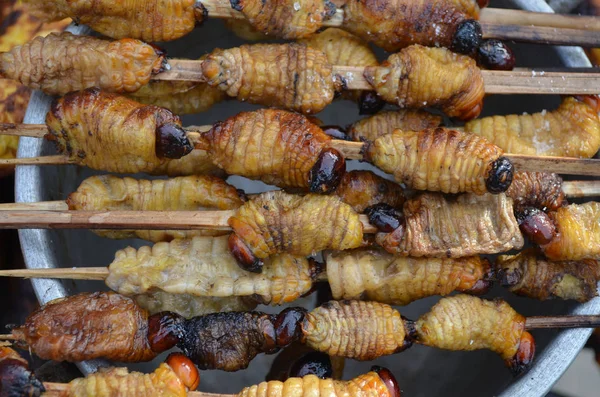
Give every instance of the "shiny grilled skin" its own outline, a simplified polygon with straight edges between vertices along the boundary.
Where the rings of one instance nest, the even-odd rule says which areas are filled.
[[[581,302],[586,302],[597,296],[597,285],[600,280],[600,266],[596,260],[567,261],[555,262],[547,260],[536,249],[528,249],[516,255],[505,255],[498,258],[496,264],[499,279],[512,293],[540,300],[545,300],[554,298],[563,299],[571,299]]]
[[[344,19],[343,28],[348,30],[367,40],[373,41],[376,45],[390,52],[394,52],[413,44],[419,44],[432,47],[450,47],[459,24],[467,19],[479,19],[479,7],[476,0],[348,0],[343,7],[344,13]]]
[[[286,39],[297,39],[305,37],[319,30],[324,22],[336,13],[336,6],[328,0],[301,0],[297,1],[291,0],[230,0],[232,8],[241,12],[254,29],[266,35]]]
[[[107,285],[112,289],[124,295],[137,295],[159,290],[174,294],[187,294],[206,297],[224,298],[239,296],[245,296],[267,304],[277,305],[293,301],[311,290],[317,268],[305,258],[282,254],[265,260],[265,265],[261,275],[247,272],[241,269],[229,251],[227,237],[198,237],[188,240],[175,240],[169,243],[159,243],[151,247],[147,246],[136,249],[129,247],[116,253],[115,259],[109,267],[110,273],[106,280]]]
[[[600,121],[597,107],[589,105],[590,101],[581,101],[573,97],[566,97],[556,110],[537,113],[486,117],[468,122],[465,126],[465,131],[482,136],[500,147],[507,152],[526,155],[580,157],[591,158],[600,150]]]
[[[600,259],[600,203],[596,202],[587,202],[583,204],[573,204],[560,208],[556,211],[549,214],[558,232],[556,236],[548,243],[541,247],[545,256],[552,260],[558,261],[571,260],[594,259]]]
[[[153,315],[158,315],[163,312],[170,312],[175,313],[185,318],[191,318],[214,313],[227,312],[233,312],[253,310],[257,307],[258,303],[255,299],[243,296],[219,297],[213,297],[197,296],[189,294],[170,293],[159,290],[151,290],[150,292],[132,296],[132,297],[139,306]]]
[[[356,170],[345,173],[336,189],[333,193],[345,203],[351,206],[357,212],[362,213],[366,208],[379,203],[385,203],[393,207],[401,208],[405,200],[404,192],[401,186],[393,182],[379,176],[371,171],[361,170]]]
[[[558,174],[539,172],[529,172],[524,171],[520,172],[515,172],[513,178],[511,185],[505,194],[513,199],[515,209],[517,210],[528,207],[534,207],[546,211],[554,211],[568,203],[562,188],[562,179]]]
[[[151,174],[165,174],[174,176],[217,172],[217,167],[212,164],[207,153],[203,151],[194,151],[180,159],[171,159],[159,156],[162,145],[159,138],[164,130],[182,130],[180,119],[169,110],[153,106],[141,104],[119,95],[102,92],[96,89],[89,89],[84,91],[71,93],[54,101],[46,120],[49,130],[46,138],[54,141],[60,152],[66,154],[72,162],[92,168],[111,172],[126,173],[144,172]]]
[[[309,375],[302,377],[296,377],[288,378],[285,382],[277,381],[262,382],[260,384],[244,388],[236,397],[300,397],[304,396],[325,397],[341,397],[345,396],[360,397],[374,396],[383,397],[400,397],[399,389],[394,378],[390,381],[386,382],[384,377],[374,371],[361,375],[349,381],[342,381],[330,379],[321,379],[315,375]]]
[[[359,120],[347,128],[349,137],[355,141],[373,141],[382,136],[392,133],[396,130],[409,131],[419,131],[439,127],[442,122],[443,117],[419,110],[402,109],[398,110],[389,110],[380,112],[372,116]]]
[[[378,233],[375,241],[389,252],[404,256],[421,257],[457,258],[481,254],[494,254],[522,248],[524,240],[513,212],[512,200],[503,194],[478,196],[470,194],[459,195],[455,198],[447,198],[439,194],[425,193],[405,203],[403,210],[405,219],[403,224],[391,233]]]
[[[334,92],[334,82],[332,74],[332,66],[322,52],[304,45],[292,43],[293,44],[263,44],[247,45],[225,50],[218,49],[212,52],[202,64],[202,72],[210,86],[217,86],[231,96],[243,101],[292,110],[307,114],[319,112],[333,100]],[[271,67],[278,64],[276,71]]]
[[[375,302],[353,301],[330,301],[320,306],[307,314],[302,324],[302,341],[315,350],[323,352],[333,356],[338,356],[366,361],[385,355],[396,353],[410,347],[409,333],[399,312],[388,305]]]
[[[532,336],[525,329],[525,318],[516,312],[505,302],[501,300],[490,301],[467,295],[457,295],[455,296],[442,298],[429,312],[421,316],[415,324],[417,343],[446,350],[465,350],[470,351],[482,349],[489,349],[500,355],[511,369],[517,374],[524,373],[532,363],[535,348]]]
[[[391,134],[385,135],[368,144],[364,154],[365,159],[385,172],[393,174],[396,181],[416,190],[438,191],[446,193],[471,192],[477,194],[483,194],[487,192],[499,193],[508,189],[512,180],[513,170],[510,162],[508,168],[502,166],[506,161],[500,148],[477,136],[440,127],[416,132],[396,130]]]
[[[220,369],[226,371],[235,371],[246,368],[251,360],[259,353],[274,353],[277,349],[275,329],[275,316],[257,312],[233,312],[231,313],[217,313],[186,320],[182,327],[182,335],[177,345],[201,370],[210,369]]]
[[[323,52],[326,56],[328,61],[331,65],[358,66],[358,67],[375,66],[379,65],[377,58],[369,46],[362,40],[358,37],[346,31],[336,28],[329,28],[325,30],[298,41],[303,44]],[[341,92],[344,99],[359,100],[363,92],[358,90]],[[335,76],[343,81],[344,76]]]
[[[474,60],[466,56],[456,54],[444,48],[429,48],[418,45],[413,45],[391,56],[378,67],[366,67],[363,75],[369,83],[385,101],[396,104],[402,108],[439,107],[447,116],[465,120],[469,120],[478,116],[483,108],[484,86],[483,78]]]
[[[15,351],[11,348],[6,346],[0,346],[0,396],[5,397],[40,397],[45,390],[44,385],[35,377],[34,373],[29,370],[28,362]]]
[[[117,41],[110,41],[87,36],[77,36],[67,32],[63,33],[53,33],[45,37],[38,37],[26,44],[14,48],[9,52],[0,53],[0,75],[17,81],[33,89],[39,89],[50,95],[63,95],[69,92],[95,87],[112,92],[134,92],[149,82],[151,76],[164,70],[166,60],[163,52],[149,45],[135,39],[124,39]]]
[[[67,201],[70,210],[101,211],[133,210],[140,211],[165,211],[169,210],[180,211],[186,210],[199,211],[210,209],[219,210],[237,209],[243,204],[244,200],[234,186],[228,184],[220,178],[208,176],[189,176],[157,180],[136,179],[127,177],[121,178],[109,175],[89,177],[81,183],[76,192],[69,194]],[[94,233],[104,237],[119,239],[130,238],[139,238],[154,242],[169,241],[175,238],[188,238],[205,235],[222,235],[228,233],[223,231],[209,230],[95,230]]]
[[[124,38],[134,38],[150,42],[175,40],[191,32],[195,26],[203,21],[207,15],[206,8],[194,0],[172,0],[168,1],[154,0],[136,0],[124,2],[115,2],[111,0],[58,0],[50,3],[44,0],[24,0],[33,15],[45,21],[51,21],[69,17],[73,18],[78,23],[87,25],[96,31],[106,36],[119,39]]]
[[[254,257],[260,260],[278,253],[286,252],[293,255],[304,256],[326,249],[336,249],[340,250],[356,248],[363,244],[363,227],[358,215],[352,208],[336,197],[310,194],[305,196],[299,196],[276,191],[267,192],[244,204],[228,222],[237,238],[249,249]]]
[[[243,112],[213,126],[210,131],[202,135],[202,141],[197,147],[207,150],[211,157],[212,162],[229,174],[242,176],[286,188],[308,188],[318,181],[312,179],[312,171],[318,167],[319,160],[333,151],[339,154],[338,166],[343,168],[331,176],[331,180],[326,181],[329,189],[334,188],[345,170],[345,162],[342,155],[328,147],[332,139],[307,118],[299,114],[275,109],[261,109],[250,112]]]
[[[75,362],[98,358],[102,358],[123,362],[131,362],[150,361],[158,354],[151,349],[147,338],[148,328],[148,313],[140,308],[130,299],[111,292],[101,292],[99,293],[83,293],[51,301],[30,315],[23,326],[13,329],[12,333],[20,343],[24,343],[40,358],[50,360]],[[120,324],[116,328],[113,324]]]
[[[455,291],[477,294],[485,293],[491,287],[491,267],[488,261],[477,256],[454,259],[442,258],[416,258],[395,256],[379,249],[359,249],[342,252],[330,252],[326,256],[328,282],[334,299],[364,299],[394,305],[406,305],[416,300],[435,295],[447,295]]]

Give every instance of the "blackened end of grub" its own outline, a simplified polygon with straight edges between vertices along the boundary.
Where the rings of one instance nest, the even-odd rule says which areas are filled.
[[[345,159],[342,154],[335,149],[331,148],[327,148],[321,152],[318,159],[309,172],[309,188],[312,193],[321,193],[326,194],[332,192],[337,187],[346,171],[346,166]]]
[[[170,349],[177,344],[182,335],[182,329],[184,318],[175,313],[169,312],[161,312],[148,317],[148,331],[147,338],[151,349],[156,353],[160,353]]]
[[[412,346],[413,343],[417,341],[418,335],[416,328],[415,322],[403,316],[401,316],[403,322],[405,333],[405,337],[403,345],[400,347],[399,351],[405,350]]]
[[[289,373],[289,377],[303,377],[309,375],[314,375],[322,379],[332,378],[333,374],[333,370],[330,356],[324,353],[314,351],[316,352],[310,352],[302,356],[292,364]]]
[[[24,396],[33,397],[39,397],[45,390],[43,384],[30,372],[25,363],[19,360],[10,358],[5,358],[0,363],[0,397],[20,397]]]
[[[154,49],[155,53],[159,56],[166,56],[167,54],[166,50],[165,50],[157,45],[152,43],[147,44],[149,45]]]
[[[518,284],[521,280],[523,275],[521,270],[517,268],[509,270],[505,268],[501,268],[497,270],[497,278],[501,285],[506,288],[514,286]]]
[[[230,0],[230,4],[233,9],[237,11],[242,11],[243,9],[243,7],[242,0]]]
[[[557,231],[555,226],[548,214],[537,208],[532,207],[528,207],[516,212],[516,218],[521,232],[529,238],[533,243],[540,245],[548,244],[556,235]]]
[[[402,393],[401,393],[399,385],[397,381],[389,369],[382,367],[376,366],[371,367],[371,371],[376,372],[386,386],[388,390],[390,397],[401,397]]]
[[[335,4],[329,0],[324,0],[324,9],[325,7],[324,15],[324,19],[327,20],[334,16],[336,14],[337,8]]]
[[[502,41],[495,39],[489,39],[483,41],[477,50],[477,60],[480,66],[490,70],[513,70],[516,63],[516,59],[512,50]]]
[[[358,99],[359,113],[361,115],[371,115],[376,113],[380,111],[385,106],[385,102],[376,92],[372,91],[363,91],[360,96],[359,101]]]
[[[481,44],[482,38],[482,28],[478,21],[474,20],[465,20],[458,25],[452,41],[451,48],[453,51],[458,53],[471,56],[475,54]]]
[[[204,5],[200,2],[196,2],[194,10],[194,14],[196,22],[196,26],[198,26],[202,24],[208,17],[208,11]]]
[[[263,262],[253,254],[253,253],[243,240],[236,234],[232,233],[228,239],[228,243],[229,249],[231,253],[236,260],[238,264],[242,269],[255,273],[262,273]]]
[[[510,160],[505,157],[500,157],[491,164],[491,167],[486,178],[486,187],[489,193],[497,194],[507,191],[512,182],[514,173],[514,167]]]
[[[535,354],[535,342],[533,336],[528,332],[524,331],[520,340],[517,352],[512,358],[505,360],[505,364],[509,367],[514,377],[520,376],[528,372],[532,365]]]
[[[308,258],[308,260],[310,268],[310,274],[312,279],[315,279],[317,276],[325,271],[325,264],[316,260],[313,258]]]
[[[322,126],[321,128],[325,134],[335,139],[349,141],[350,139],[346,132],[342,127],[335,125],[325,125],[327,126]]]
[[[484,8],[488,6],[489,4],[489,0],[477,0],[477,2],[480,8]]]
[[[296,340],[301,336],[301,324],[305,317],[307,312],[306,309],[299,307],[292,307],[284,310],[277,316],[274,323],[277,347],[283,347],[287,346]]]
[[[241,200],[244,202],[247,202],[249,199],[247,195],[243,189],[236,189],[237,192],[240,199]]]
[[[386,233],[391,233],[404,224],[404,216],[402,212],[388,204],[384,203],[380,203],[365,209],[364,213],[368,216],[370,223],[380,231]]]
[[[180,126],[176,124],[169,123],[160,126],[156,130],[155,137],[156,135],[156,142],[155,149],[157,157],[161,158],[178,159],[190,153],[194,148],[188,138],[186,131]]]

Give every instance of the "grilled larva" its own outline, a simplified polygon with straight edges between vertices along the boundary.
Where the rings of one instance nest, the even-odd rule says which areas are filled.
[[[542,246],[542,250],[547,257],[552,260],[570,260],[593,259],[600,259],[600,203],[596,202],[587,202],[583,204],[572,204],[558,209],[558,210],[549,214],[556,227],[558,234],[547,244]]]
[[[30,315],[23,326],[13,329],[12,333],[18,341],[25,342],[41,359],[76,362],[88,359],[101,358],[123,362],[151,361],[159,352],[153,352],[147,339],[148,329],[148,313],[140,308],[130,299],[111,292],[102,292],[89,294],[85,293],[51,301]]]
[[[321,379],[315,375],[308,375],[301,378],[297,377],[288,378],[285,382],[276,381],[263,382],[257,385],[245,388],[236,397],[300,397],[304,396],[321,397],[366,397],[370,396],[385,397],[401,397],[399,387],[395,379],[387,369],[377,367],[373,367],[371,372],[357,377],[348,381],[342,381],[330,379]]]
[[[373,141],[380,137],[391,133],[396,130],[411,131],[419,131],[438,127],[442,122],[442,117],[424,111],[418,110],[400,109],[380,112],[372,116],[359,120],[347,128],[348,135],[352,140],[359,141]]]
[[[196,24],[201,23],[208,13],[203,5],[195,0],[172,0],[168,1],[156,0],[136,0],[116,3],[112,0],[60,0],[49,2],[42,0],[23,0],[28,4],[32,14],[43,20],[50,21],[70,17],[79,23],[87,25],[96,31],[104,35],[115,38],[125,38],[129,37],[151,42],[158,41],[170,41],[181,37],[192,31]]]
[[[40,397],[45,390],[44,384],[35,377],[34,373],[30,371],[28,361],[22,357],[15,351],[11,348],[6,346],[0,346],[0,392],[3,397],[15,397],[19,396],[36,397]]]
[[[357,0],[347,0],[344,6],[344,20],[343,27],[360,36],[373,42],[388,51],[392,52],[413,44],[419,44],[438,47],[450,47],[453,41],[455,33],[461,22],[470,19],[479,19],[479,7],[476,0],[369,0],[365,1]]]
[[[63,95],[69,92],[94,87],[113,92],[133,92],[149,82],[151,76],[162,71],[166,62],[164,54],[156,48],[137,40],[127,39],[112,41],[84,36],[78,36],[67,33],[53,33],[45,37],[39,37],[22,46],[16,47],[8,52],[0,53],[0,75],[16,80],[33,89],[40,89],[49,95]]]
[[[581,101],[573,97],[565,97],[558,108],[554,111],[531,114],[525,114],[487,117],[470,121],[465,126],[465,131],[485,137],[491,142],[497,145],[507,152],[526,155],[581,157],[590,158],[596,154],[600,148],[600,121],[597,108],[589,105],[590,101]]]
[[[259,301],[246,297],[235,296],[227,297],[213,297],[197,296],[189,294],[170,293],[159,290],[154,290],[143,294],[132,296],[136,303],[151,314],[159,314],[165,312],[170,312],[175,313],[185,318],[191,318],[214,313],[227,312],[235,312],[253,310],[257,307]]]
[[[161,180],[152,180],[128,178],[121,178],[109,175],[89,177],[81,183],[76,192],[70,194],[67,201],[70,210],[105,211],[128,210],[155,211],[178,210],[188,210],[199,211],[208,209],[223,210],[235,209],[241,206],[244,200],[234,186],[228,184],[220,178],[208,176],[190,176]],[[175,238],[188,238],[204,235],[224,235],[227,231],[205,230],[95,230],[94,233],[104,237],[119,239],[128,238],[139,238],[154,242],[169,241]]]
[[[416,335],[416,342],[441,349],[454,350],[471,350],[489,349],[497,353],[504,359],[506,364],[516,373],[520,373],[526,370],[533,359],[535,348],[533,338],[530,333],[525,331],[525,318],[516,312],[505,302],[500,300],[490,301],[467,295],[457,295],[441,299],[430,311],[419,318],[415,323]]]
[[[299,196],[278,191],[264,193],[243,205],[228,222],[234,231],[229,240],[230,248],[238,263],[247,269],[260,272],[261,260],[277,253],[286,252],[293,255],[306,256],[325,249],[335,249],[340,250],[356,248],[363,244],[363,227],[358,215],[352,208],[336,197],[310,194],[305,196]]]
[[[67,389],[59,395],[63,397],[86,397],[151,396],[176,397],[186,397],[188,390],[195,390],[198,386],[200,375],[191,361],[180,353],[172,353],[154,372],[147,374],[136,372],[129,372],[127,368],[120,367],[116,368],[103,368],[83,378],[77,378],[70,382]]]
[[[576,300],[580,302],[586,302],[597,296],[597,285],[600,280],[600,266],[596,260],[569,261],[555,262],[547,260],[534,249],[528,249],[516,255],[510,255],[500,256],[497,261],[498,276],[504,285],[513,293],[540,300],[555,298]]]
[[[399,312],[388,305],[374,302],[352,301],[331,301],[320,306],[307,314],[302,324],[302,341],[312,348],[333,356],[340,356],[362,360],[372,360],[378,357],[395,353],[411,346],[406,337],[409,331],[405,329],[405,325]]]
[[[503,194],[478,196],[470,194],[459,195],[455,198],[447,198],[440,194],[426,193],[404,203],[404,218],[399,227],[390,233],[379,233],[376,237],[376,241],[389,252],[406,256],[421,257],[450,257],[457,258],[480,254],[494,254],[522,248],[524,240],[513,212],[512,200]]]
[[[478,294],[486,292],[491,285],[491,267],[488,261],[477,256],[455,259],[439,258],[415,258],[394,256],[382,250],[372,249],[361,249],[349,251],[328,253],[326,257],[328,279],[334,299],[363,299],[395,305],[406,305],[416,300],[435,295],[447,295],[454,291]]]
[[[152,174],[184,175],[208,173],[214,173],[217,169],[205,151],[196,150],[181,159],[192,147],[178,117],[169,110],[149,105],[143,105],[124,97],[100,91],[96,89],[89,89],[79,92],[71,93],[54,101],[46,120],[49,130],[47,138],[54,141],[61,152],[67,154],[71,161],[91,168],[120,173],[131,173],[144,172]]]
[[[482,110],[484,93],[484,83],[482,75],[474,60],[466,56],[456,54],[444,48],[429,48],[418,45],[413,45],[391,56],[378,67],[369,67],[365,69],[364,75],[369,83],[385,101],[394,103],[403,108],[422,108],[426,106],[439,107],[447,116],[467,120],[477,117]]]
[[[511,185],[505,194],[513,199],[515,209],[518,210],[527,207],[534,207],[546,211],[554,211],[567,203],[562,187],[562,179],[558,174],[539,172],[515,172],[513,178]]]
[[[220,297],[246,296],[264,303],[277,305],[292,301],[309,292],[312,288],[313,278],[317,272],[316,266],[303,257],[294,257],[288,254],[282,254],[266,259],[262,274],[249,273],[240,268],[229,251],[226,235],[221,237],[198,237],[188,240],[175,240],[169,243],[159,243],[151,247],[145,246],[137,250],[131,247],[118,251],[109,268],[110,273],[105,282],[110,288],[124,295],[133,295],[144,294],[156,289],[175,294],[188,294],[207,297]]]
[[[296,39],[305,37],[317,31],[322,26],[323,22],[335,14],[336,10],[336,6],[328,0],[231,0],[231,4],[232,8],[243,13],[249,23],[259,32],[285,39]]]
[[[196,147],[208,151],[213,163],[225,170],[228,174],[239,175],[287,188],[309,188],[314,192],[328,192],[336,187],[345,170],[345,159],[337,150],[327,147],[332,139],[307,118],[299,114],[275,109],[262,109],[256,111],[240,113],[222,122],[215,124],[210,131],[202,135],[202,141]]]
[[[385,135],[368,144],[364,154],[365,159],[384,171],[394,175],[395,180],[417,190],[440,191],[446,193],[471,192],[477,194],[505,192],[511,184],[514,170],[512,163],[505,158],[501,149],[478,136],[440,127],[435,129],[422,130],[418,132],[396,130],[391,134]]]
[[[332,66],[322,52],[299,44],[255,44],[224,50],[219,49],[212,52],[202,64],[202,72],[211,86],[217,86],[229,95],[243,101],[288,109],[305,113],[315,113],[320,111],[332,101],[334,93],[334,82],[332,74]],[[278,64],[276,70],[271,67]]]
[[[385,179],[370,171],[362,170],[356,170],[345,173],[333,194],[340,198],[343,202],[350,205],[357,212],[361,213],[368,207],[380,203],[385,203],[393,207],[401,208],[405,200],[404,192],[401,186],[391,181]]]

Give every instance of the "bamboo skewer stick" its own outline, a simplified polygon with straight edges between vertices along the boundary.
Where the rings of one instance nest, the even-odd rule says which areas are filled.
[[[594,197],[600,197],[600,181],[564,181],[562,185],[562,189],[566,196],[571,198]]]
[[[551,72],[524,70],[510,71],[497,71],[481,70],[484,81],[486,94],[562,94],[566,95],[585,94],[600,94],[600,72]],[[200,82],[205,82],[201,69],[201,61],[195,60],[169,59],[170,69],[153,77],[154,80],[174,80]],[[334,75],[344,76],[347,89],[354,90],[372,90],[373,88],[366,80],[363,75],[364,71],[363,67],[333,65],[333,71]]]
[[[592,31],[600,31],[600,18],[590,16],[570,15],[535,12],[511,9],[485,8],[481,10],[479,22],[482,24],[511,25],[519,25],[523,26],[532,25],[559,28],[576,29]]]
[[[512,161],[518,171],[541,171],[562,174],[577,175],[600,176],[600,160],[562,157],[542,156],[530,156],[511,154],[503,155]],[[48,126],[41,124],[34,124],[30,125],[22,124],[0,123],[0,134],[21,135],[42,138],[48,131]],[[5,159],[0,159],[0,165],[50,165],[71,164],[76,163],[61,155],[45,156],[29,158]],[[363,160],[362,151],[364,144],[360,142],[354,142],[339,140],[331,140],[331,146],[339,151],[348,159]],[[194,145],[199,141],[201,132],[209,131],[211,125],[187,127],[188,137]]]
[[[46,390],[42,395],[45,397],[54,397],[63,396],[70,388],[69,384],[64,383],[44,382],[43,384]],[[188,391],[187,394],[188,397],[236,397],[236,394],[228,395],[230,394],[222,394],[210,393],[194,391]]]
[[[574,315],[570,316],[534,316],[526,318],[525,329],[529,330],[533,329],[568,328],[595,328],[600,327],[600,315]]]

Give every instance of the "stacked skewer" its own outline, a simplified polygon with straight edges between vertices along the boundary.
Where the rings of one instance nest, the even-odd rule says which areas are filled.
[[[274,353],[296,341],[330,356],[367,360],[403,351],[415,343],[448,350],[488,349],[498,353],[516,376],[534,364],[535,342],[528,329],[600,326],[600,316],[523,317],[503,301],[478,298],[497,282],[517,294],[536,299],[572,299],[583,303],[595,297],[600,274],[600,204],[568,204],[567,199],[600,196],[599,181],[563,181],[558,174],[600,176],[600,161],[592,158],[600,148],[600,75],[594,71],[562,72],[503,71],[479,69],[511,69],[515,62],[509,48],[495,39],[542,41],[552,44],[599,45],[597,18],[552,16],[483,8],[485,1],[389,1],[382,5],[349,0],[338,8],[328,1],[179,0],[138,9],[144,2],[122,3],[27,0],[31,8],[43,19],[73,18],[116,40],[56,33],[0,54],[0,74],[56,97],[43,125],[0,124],[0,134],[44,138],[56,144],[58,156],[0,160],[5,165],[78,165],[108,172],[166,175],[171,179],[149,180],[105,175],[88,178],[64,201],[0,205],[0,228],[88,228],[107,238],[142,238],[155,245],[119,250],[109,267],[1,271],[2,276],[103,280],[114,292],[81,294],[45,305],[9,334],[0,337],[47,359],[77,361],[104,358],[122,362],[145,362],[176,346],[184,353],[170,356],[153,374],[144,375],[116,369],[73,381],[70,385],[40,384],[17,355],[7,347],[0,350],[0,379],[37,395],[114,395],[125,387],[129,394],[196,395],[199,369],[242,370],[259,353]],[[249,45],[214,51],[199,60],[166,59],[164,51],[139,40],[166,41],[180,38],[208,16],[233,20],[237,31],[247,23],[254,34],[302,40],[298,43]],[[399,386],[388,370],[378,369],[348,382],[323,380],[313,375],[247,388],[240,395],[290,397],[294,392],[360,396],[400,397]],[[559,108],[543,113],[476,118],[482,110],[484,94],[565,94]],[[212,125],[183,127],[177,113],[203,111],[228,96],[274,108],[241,113]],[[382,111],[345,128],[323,125],[306,115],[323,110],[337,96],[358,101],[363,112],[376,112],[387,102],[402,109]],[[252,311],[259,304],[281,305],[311,292],[318,283],[329,283],[333,299],[310,311],[297,306],[273,315]],[[412,322],[391,307],[435,295],[444,296],[429,312]],[[220,178],[237,174],[284,189],[249,196]],[[393,177],[395,183],[367,171],[346,172],[346,161],[366,161]],[[466,123],[461,129],[441,127],[441,118],[420,109],[433,107]],[[380,65],[363,39],[395,53]],[[522,249],[526,238],[536,247],[511,255],[507,252]],[[420,15],[413,21],[402,15]],[[503,254],[491,260],[481,256]],[[323,251],[322,262],[313,257]]]

